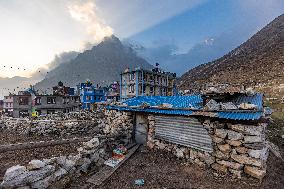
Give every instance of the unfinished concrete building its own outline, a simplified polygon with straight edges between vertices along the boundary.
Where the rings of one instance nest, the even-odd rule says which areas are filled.
[[[134,70],[126,69],[121,75],[120,95],[121,99],[126,99],[141,96],[173,96],[174,94],[174,84],[176,76],[176,74],[168,72],[164,72],[162,71],[158,68],[156,68],[152,70],[146,70],[141,68],[137,68]]]

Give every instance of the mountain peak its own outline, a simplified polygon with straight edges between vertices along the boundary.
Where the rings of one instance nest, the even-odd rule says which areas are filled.
[[[76,58],[72,60],[68,63],[62,65],[49,72],[49,73],[44,80],[38,83],[35,87],[38,89],[42,89],[50,87],[57,84],[57,82],[61,80],[65,84],[69,86],[74,86],[80,82],[84,81],[88,78],[96,84],[102,85],[106,85],[112,82],[120,80],[120,73],[126,68],[135,68],[139,66],[148,69],[154,68],[147,61],[137,56],[135,52],[129,47],[124,46],[121,42],[116,36],[112,35],[113,36],[106,37],[102,42],[95,46],[91,50],[87,50],[79,54]]]

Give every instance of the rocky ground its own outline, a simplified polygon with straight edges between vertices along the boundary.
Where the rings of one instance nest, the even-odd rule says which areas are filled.
[[[217,176],[210,170],[205,170],[194,164],[188,164],[178,159],[174,156],[160,151],[152,152],[145,152],[141,151],[137,153],[132,157],[107,180],[100,188],[141,188],[134,184],[135,179],[145,179],[145,184],[142,188],[235,188],[249,189],[252,188],[270,188],[279,189],[284,187],[284,179],[283,175],[284,171],[284,162],[282,162],[273,155],[270,155],[268,163],[268,172],[262,183],[261,183],[255,179],[249,178],[243,178],[242,180],[234,179],[228,176]]]
[[[56,146],[39,148],[28,150],[20,150],[3,153],[0,153],[0,179],[1,181],[7,168],[19,164],[25,164],[34,159],[40,159],[54,157],[54,156],[67,155],[72,154],[77,152],[76,150],[79,144],[81,143],[77,143],[72,144],[62,145]],[[0,133],[0,145],[10,144],[15,143],[21,143],[35,141],[46,141],[54,139],[59,139],[58,137],[38,136],[28,136],[18,133],[10,131],[1,130]]]

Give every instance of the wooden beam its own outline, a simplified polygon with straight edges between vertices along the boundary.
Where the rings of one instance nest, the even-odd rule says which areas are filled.
[[[93,188],[90,186],[98,186],[100,185],[112,175],[119,167],[133,155],[140,146],[140,144],[136,144],[135,146],[131,148],[125,156],[125,157],[117,166],[113,168],[109,166],[105,165],[99,172],[89,178],[87,181],[88,184],[84,186],[86,187],[83,188]],[[93,185],[90,185],[91,184]]]

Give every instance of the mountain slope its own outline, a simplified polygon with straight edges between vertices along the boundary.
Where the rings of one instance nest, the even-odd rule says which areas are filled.
[[[183,89],[189,89],[198,90],[202,84],[211,82],[212,83],[221,83],[242,84],[246,86],[252,86],[258,89],[274,95],[280,94],[282,83],[284,84],[284,78],[283,74],[284,66],[284,14],[283,14],[270,23],[254,35],[247,41],[223,57],[212,62],[207,63],[190,70],[180,78],[180,87]]]
[[[149,69],[153,67],[148,62],[141,58],[137,56],[131,48],[123,46],[119,39],[114,36],[106,38],[99,44],[91,49],[79,54],[76,58],[72,60],[67,64],[62,64],[47,74],[45,79],[35,85],[35,88],[43,90],[51,87],[57,84],[58,81],[61,81],[65,84],[69,86],[74,86],[80,82],[83,82],[87,79],[89,79],[97,84],[104,85],[111,82],[115,81],[119,81],[121,72],[128,67],[132,69],[139,66]]]

